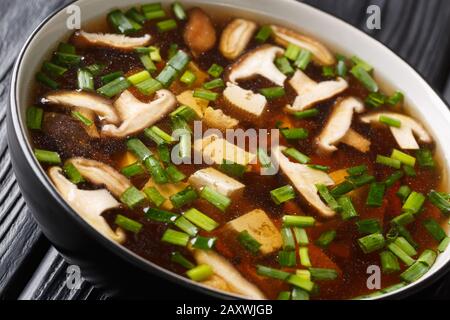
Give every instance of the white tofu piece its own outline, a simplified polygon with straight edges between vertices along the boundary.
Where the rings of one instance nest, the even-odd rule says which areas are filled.
[[[238,181],[215,169],[210,167],[196,171],[195,173],[191,175],[188,181],[193,187],[199,190],[204,187],[208,186],[212,188],[218,192],[226,196],[230,196],[235,193],[242,191],[245,187],[245,185]]]
[[[263,255],[267,255],[279,250],[282,246],[282,239],[279,231],[264,211],[260,209],[256,209],[249,212],[240,217],[230,221],[226,225],[226,227],[238,233],[247,230],[252,237],[261,244],[260,251]]]
[[[241,148],[214,134],[212,134],[202,139],[198,139],[194,141],[194,150],[203,154],[203,159],[209,163],[222,164],[224,159],[232,162],[246,166],[256,158],[256,154],[248,152]]]
[[[254,93],[253,91],[244,89],[235,84],[228,82],[226,88],[223,92],[224,97],[232,104],[241,110],[250,113],[255,116],[259,117],[264,110],[267,103],[267,99],[262,95],[258,93]]]

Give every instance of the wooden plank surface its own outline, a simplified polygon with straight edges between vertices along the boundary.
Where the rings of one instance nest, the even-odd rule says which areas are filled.
[[[0,299],[68,299],[102,299],[107,298],[87,283],[83,283],[81,289],[76,291],[67,289],[65,283],[67,266],[63,260],[42,235],[32,218],[21,195],[11,168],[6,139],[5,112],[9,97],[9,90],[12,66],[19,50],[29,34],[49,13],[69,2],[68,0],[1,0],[0,5],[2,16],[0,23]],[[305,2],[341,18],[386,44],[421,72],[428,81],[450,101],[450,2],[446,0],[306,0]],[[382,11],[382,30],[368,30],[366,26],[366,9],[369,4],[378,4]],[[421,292],[415,297],[426,298],[450,298],[450,279],[446,279],[431,288]]]

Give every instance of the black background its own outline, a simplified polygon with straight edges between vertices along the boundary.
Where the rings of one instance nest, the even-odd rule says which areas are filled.
[[[24,299],[51,300],[55,299],[72,300],[94,300],[108,298],[85,281],[79,290],[68,290],[65,284],[67,265],[43,235],[33,220],[20,193],[11,167],[6,140],[6,126],[5,115],[8,102],[12,67],[21,47],[32,30],[50,13],[70,1],[66,0],[0,0],[0,202],[0,299],[14,300],[19,298]],[[341,18],[386,44],[419,71],[430,84],[450,102],[450,0],[306,0],[305,2]],[[450,299],[450,274],[433,286],[420,292],[411,298],[419,299]],[[371,4],[379,5],[382,11],[382,30],[367,30],[366,25],[366,9]],[[186,292],[180,289],[177,296],[182,297]],[[196,294],[187,293],[190,298],[197,298]]]

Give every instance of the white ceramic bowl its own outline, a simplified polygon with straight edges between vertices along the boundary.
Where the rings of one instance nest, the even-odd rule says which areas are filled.
[[[450,189],[447,177],[450,163],[450,145],[447,140],[450,135],[450,113],[445,103],[414,69],[385,46],[348,24],[328,14],[304,4],[288,0],[229,0],[213,1],[201,0],[195,1],[187,0],[182,3],[188,6],[199,5],[208,9],[232,12],[236,15],[253,18],[259,21],[271,21],[290,27],[311,35],[321,41],[334,50],[346,54],[356,54],[374,66],[377,80],[384,85],[384,89],[390,92],[390,88],[404,92],[406,96],[406,102],[411,113],[425,125],[436,141],[438,148],[438,154],[444,165],[444,178],[442,182],[447,190]],[[39,173],[40,182],[48,188],[52,188],[50,182],[32,155],[32,149],[27,139],[28,135],[24,125],[24,117],[35,73],[39,69],[43,59],[55,46],[59,40],[70,35],[71,31],[66,29],[66,20],[69,14],[63,8],[47,20],[32,34],[20,55],[14,74],[11,101],[10,118],[12,125],[8,130],[15,130],[19,144],[26,156],[30,166]],[[82,24],[103,16],[113,8],[124,8],[143,3],[135,0],[80,0],[72,3],[81,9]],[[432,281],[444,273],[450,259],[450,248],[440,255],[431,270],[418,281],[383,297],[391,297],[411,292],[412,287],[418,288]],[[112,250],[117,250],[122,259],[129,259],[145,270],[144,264],[151,264],[120,246],[114,245]],[[67,212],[80,223],[91,228],[67,206]],[[169,277],[184,282],[190,282],[168,272],[159,270]],[[167,5],[173,1],[159,0]],[[59,198],[58,194],[53,191],[53,196]]]

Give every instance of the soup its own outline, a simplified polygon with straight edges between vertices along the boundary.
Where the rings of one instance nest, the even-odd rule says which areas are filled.
[[[162,267],[215,289],[254,299],[343,299],[372,297],[391,292],[417,280],[427,272],[449,241],[444,228],[450,208],[448,190],[441,190],[443,171],[436,158],[434,140],[421,123],[409,115],[401,92],[383,93],[375,80],[373,67],[361,57],[348,57],[332,52],[323,44],[299,31],[229,15],[211,18],[202,8],[185,8],[177,2],[169,8],[153,3],[126,10],[113,10],[89,29],[78,30],[43,62],[32,96],[33,104],[27,111],[27,123],[36,156],[61,195],[82,218],[103,235]],[[371,284],[370,275],[379,277],[381,287]]]

